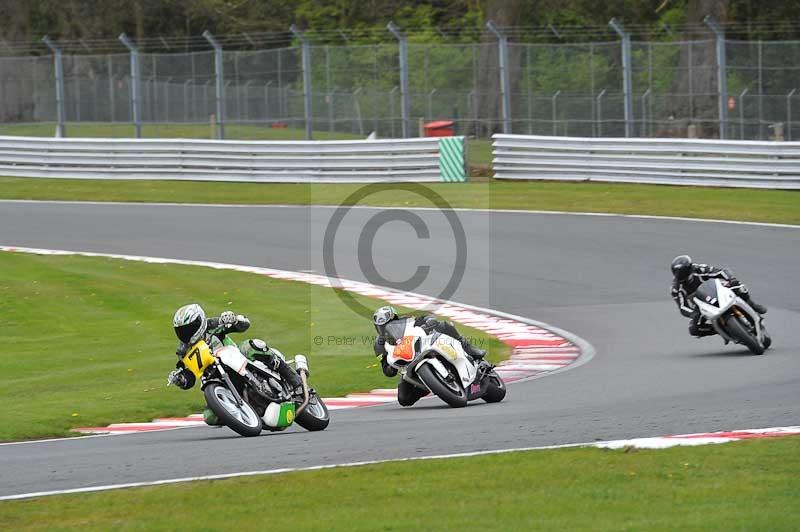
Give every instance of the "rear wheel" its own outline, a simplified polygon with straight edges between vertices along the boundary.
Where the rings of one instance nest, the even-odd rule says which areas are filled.
[[[731,335],[737,339],[753,353],[757,355],[760,355],[764,353],[764,348],[759,342],[755,335],[750,332],[750,326],[741,318],[737,316],[731,316],[727,322],[727,327]]]
[[[315,392],[310,395],[309,402],[305,410],[298,415],[295,419],[296,423],[308,431],[320,431],[326,429],[330,422],[330,416],[327,407],[319,396]]]
[[[494,370],[486,376],[488,383],[487,391],[482,398],[486,403],[493,403],[502,401],[506,395],[506,387],[502,379]]]
[[[237,405],[234,395],[226,386],[218,383],[211,383],[204,390],[204,395],[209,408],[214,412],[221,422],[242,436],[250,437],[260,435],[262,428],[262,420],[248,403],[243,401],[241,405]]]
[[[433,367],[428,364],[424,364],[416,369],[417,376],[432,392],[450,406],[456,408],[466,407],[467,402],[467,395],[463,387],[451,373],[448,377],[442,377]]]

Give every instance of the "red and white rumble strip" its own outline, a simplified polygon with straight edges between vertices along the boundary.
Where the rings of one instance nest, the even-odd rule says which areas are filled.
[[[678,435],[662,437],[642,438],[601,442],[586,445],[600,448],[617,449],[631,447],[646,449],[660,449],[677,446],[691,446],[724,443],[746,439],[779,437],[784,436],[795,436],[800,435],[800,426],[791,426],[787,427],[778,427],[759,429],[751,429],[715,432]]]
[[[395,305],[417,310],[432,310],[437,315],[492,335],[513,348],[509,359],[498,364],[497,371],[506,383],[536,377],[583,363],[593,356],[589,344],[578,346],[579,339],[564,331],[524,318],[495,311],[441,300],[424,295],[388,289],[366,283],[341,279],[333,280],[323,275],[266,268],[210,262],[127,255],[53,250],[7,246],[0,246],[0,251],[28,253],[46,255],[74,255],[111,258],[149,263],[191,265],[265,275],[275,279],[300,282],[326,287],[334,287],[364,296],[381,299]],[[80,432],[120,434],[174,429],[204,424],[200,414],[187,417],[157,419],[150,423],[120,423],[102,427],[86,427],[73,429]],[[363,393],[354,393],[342,398],[323,398],[331,410],[379,405],[396,401],[396,389],[378,389]]]

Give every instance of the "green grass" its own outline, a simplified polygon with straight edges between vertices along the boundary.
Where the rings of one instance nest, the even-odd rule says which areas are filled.
[[[423,187],[440,194],[452,207],[590,212],[657,215],[800,224],[800,191],[733,189],[650,185],[583,183],[525,182],[491,181],[456,184],[440,183],[428,184]],[[0,178],[0,198],[9,199],[214,203],[247,204],[341,204],[350,195],[364,186],[357,184],[289,184],[207,183],[168,181],[143,181],[121,182],[85,180],[11,178]],[[370,196],[360,203],[384,206],[432,206],[429,201],[413,192],[398,190],[396,184],[377,185],[385,192]]]
[[[787,438],[653,451],[628,452],[581,449],[523,452],[467,458],[398,463],[123,490],[0,503],[0,528],[11,530],[88,530],[219,530],[253,529],[374,531],[379,530],[570,530],[738,530],[791,531],[800,529],[800,438]]]
[[[228,124],[225,129],[227,139],[244,140],[304,140],[305,131],[301,128],[274,128],[262,125]],[[143,124],[142,129],[142,138],[185,138],[216,139],[215,131],[210,124]],[[114,123],[83,123],[66,124],[66,137],[93,138],[133,138],[135,134],[134,126],[130,124]],[[0,135],[47,137],[52,137],[55,133],[55,123],[36,123],[34,124],[0,124]],[[320,131],[314,131],[314,140],[338,140],[361,139],[365,136],[349,133]]]
[[[148,421],[156,417],[188,414],[201,411],[205,401],[198,389],[186,391],[165,387],[166,374],[174,367],[177,342],[171,327],[172,314],[179,306],[196,300],[211,314],[230,309],[249,315],[253,325],[246,333],[232,336],[238,341],[259,336],[291,357],[296,352],[308,353],[312,375],[311,382],[324,396],[396,385],[395,380],[385,378],[375,363],[371,341],[374,331],[370,321],[347,309],[332,290],[300,283],[274,280],[264,276],[190,266],[148,264],[102,258],[52,257],[0,252],[0,297],[4,350],[0,363],[3,380],[3,404],[0,410],[0,441],[66,435],[71,427],[100,425],[123,421]],[[494,361],[508,356],[508,348],[497,340],[463,326],[464,333],[487,346]],[[353,338],[353,346],[337,345],[327,337]],[[379,302],[355,296],[366,305],[377,308]],[[325,339],[322,346],[314,345],[313,338],[318,335]]]
[[[483,167],[482,170],[490,167],[492,160],[492,147],[490,139],[467,139],[467,159],[470,165],[470,166]]]

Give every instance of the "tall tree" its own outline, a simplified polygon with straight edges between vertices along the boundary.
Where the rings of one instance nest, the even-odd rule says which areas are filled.
[[[686,29],[682,35],[682,41],[703,41],[701,42],[684,44],[681,49],[678,73],[672,86],[669,115],[675,119],[675,126],[679,131],[662,131],[661,134],[684,136],[686,125],[691,123],[697,126],[699,136],[708,137],[718,135],[717,71],[716,47],[713,33],[703,27],[703,19],[709,14],[724,24],[731,0],[689,0],[686,9]]]
[[[476,77],[476,86],[473,90],[480,95],[478,116],[482,119],[482,123],[476,125],[476,133],[485,135],[501,130],[502,125],[498,120],[501,115],[502,104],[499,71],[499,58],[497,42],[495,36],[487,36],[487,44],[491,43],[494,45],[485,45],[481,47],[479,71]],[[486,20],[493,20],[498,27],[514,26],[522,16],[525,0],[486,0],[483,9]],[[518,76],[511,76],[509,91],[513,94],[519,81]],[[518,51],[509,51],[509,65],[518,63]]]

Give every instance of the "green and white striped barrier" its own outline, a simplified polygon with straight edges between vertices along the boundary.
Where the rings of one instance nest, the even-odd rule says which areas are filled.
[[[455,136],[453,137],[443,137],[439,139],[439,164],[441,180],[445,182],[462,182],[467,181],[465,159],[464,136]]]

